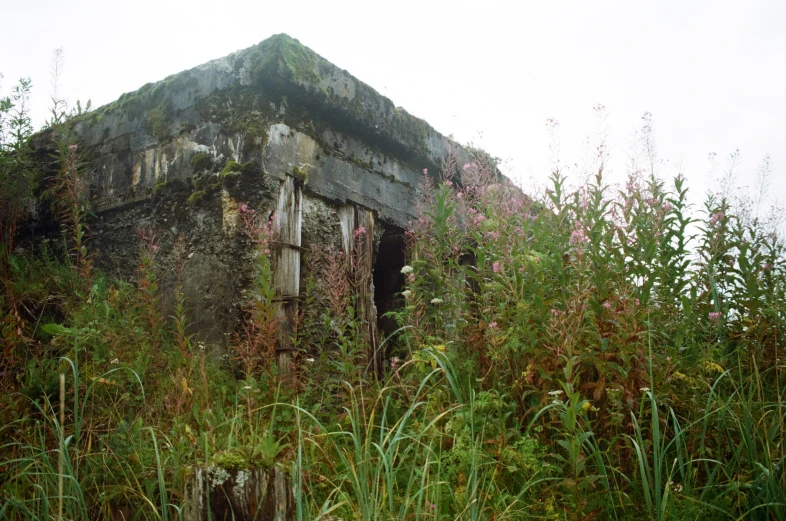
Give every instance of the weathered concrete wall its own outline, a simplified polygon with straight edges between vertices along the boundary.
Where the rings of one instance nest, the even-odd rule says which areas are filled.
[[[71,122],[87,156],[94,213],[92,248],[101,267],[113,275],[129,279],[136,265],[139,251],[134,228],[141,225],[157,230],[161,246],[165,288],[174,286],[175,242],[179,240],[186,252],[183,267],[184,289],[193,329],[203,341],[220,344],[239,322],[243,292],[251,281],[252,247],[239,228],[238,204],[246,203],[264,216],[287,211],[287,243],[275,253],[281,270],[275,277],[284,299],[297,297],[300,259],[300,251],[316,243],[341,247],[340,208],[355,207],[354,219],[376,224],[379,233],[405,227],[414,214],[422,168],[437,175],[441,159],[452,150],[462,163],[470,159],[467,152],[369,87],[284,34],[249,48],[151,84]],[[373,278],[367,273],[369,295],[363,296],[373,314]],[[294,304],[282,307],[281,316],[292,316]],[[368,243],[370,271],[376,244]]]

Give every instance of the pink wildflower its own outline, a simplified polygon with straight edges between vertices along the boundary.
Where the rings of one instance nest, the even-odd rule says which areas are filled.
[[[603,303],[603,307],[607,309],[610,309],[611,307],[611,303],[608,301],[607,301]]]
[[[571,245],[575,245],[582,244],[589,242],[589,240],[586,236],[582,227],[576,227],[571,234],[569,241]]]
[[[495,321],[493,321],[488,325],[489,329],[493,329],[497,328],[497,322]]]
[[[713,321],[717,321],[720,319],[721,315],[721,313],[719,312],[711,312],[708,314],[708,318]]]
[[[497,261],[493,263],[493,271],[494,273],[498,273],[501,271],[502,267],[501,263]]]
[[[423,169],[423,174],[426,175],[428,175],[428,169],[426,168]]]
[[[556,317],[560,316],[560,311],[552,307],[551,312],[554,317]]]
[[[240,212],[243,213],[247,213],[249,209],[247,205],[248,204],[242,204],[240,208]]]
[[[360,236],[361,235],[365,235],[366,233],[366,229],[363,227],[365,226],[359,226],[354,232],[354,237],[356,238]]]
[[[716,223],[721,222],[725,217],[725,213],[722,211],[721,211],[714,213],[711,217],[709,222],[711,225],[715,225]]]
[[[78,146],[77,144],[73,144],[68,147],[68,149],[73,151],[77,150]]]

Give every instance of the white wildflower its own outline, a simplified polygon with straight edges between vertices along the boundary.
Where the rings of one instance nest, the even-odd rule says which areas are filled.
[[[548,392],[548,395],[556,397],[561,395],[564,392],[561,390],[556,390]]]
[[[412,292],[410,290],[406,290],[401,293],[401,294],[404,298],[408,298],[411,296]]]
[[[434,298],[429,302],[432,304],[442,304],[444,301],[440,298]]]
[[[401,270],[400,272],[403,274],[408,274],[413,272],[413,267],[408,265],[405,265]]]
[[[641,392],[646,393],[650,391],[650,388],[647,387],[644,387],[640,388],[640,390]]]

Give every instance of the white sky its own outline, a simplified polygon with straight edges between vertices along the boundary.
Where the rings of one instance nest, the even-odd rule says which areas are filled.
[[[716,151],[722,168],[729,153],[739,148],[738,183],[753,185],[760,161],[769,153],[773,167],[771,199],[786,202],[786,1],[704,1],[526,2],[356,1],[192,1],[0,0],[0,93],[5,95],[19,76],[33,78],[36,127],[42,124],[49,106],[51,52],[62,45],[66,56],[61,91],[70,101],[92,99],[95,108],[145,84],[252,45],[276,33],[285,32],[392,99],[397,104],[463,143],[472,142],[506,161],[507,173],[526,185],[544,182],[549,173],[549,140],[544,121],[551,116],[561,121],[561,162],[583,162],[586,137],[596,133],[599,124],[591,108],[600,102],[607,107],[612,180],[622,178],[631,133],[641,125],[641,114],[651,111],[664,174],[672,173],[671,163],[680,162],[697,200],[711,183],[707,183],[708,153]]]

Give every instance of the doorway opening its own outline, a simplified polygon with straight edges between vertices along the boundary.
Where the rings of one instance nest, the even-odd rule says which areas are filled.
[[[373,272],[374,294],[374,301],[377,311],[377,326],[380,343],[394,333],[399,327],[395,319],[385,315],[389,312],[403,307],[404,303],[400,294],[404,288],[405,276],[400,272],[405,264],[405,251],[404,230],[396,227],[385,226],[377,252]],[[391,349],[395,344],[395,338],[391,338],[382,347],[381,357],[387,359]]]

